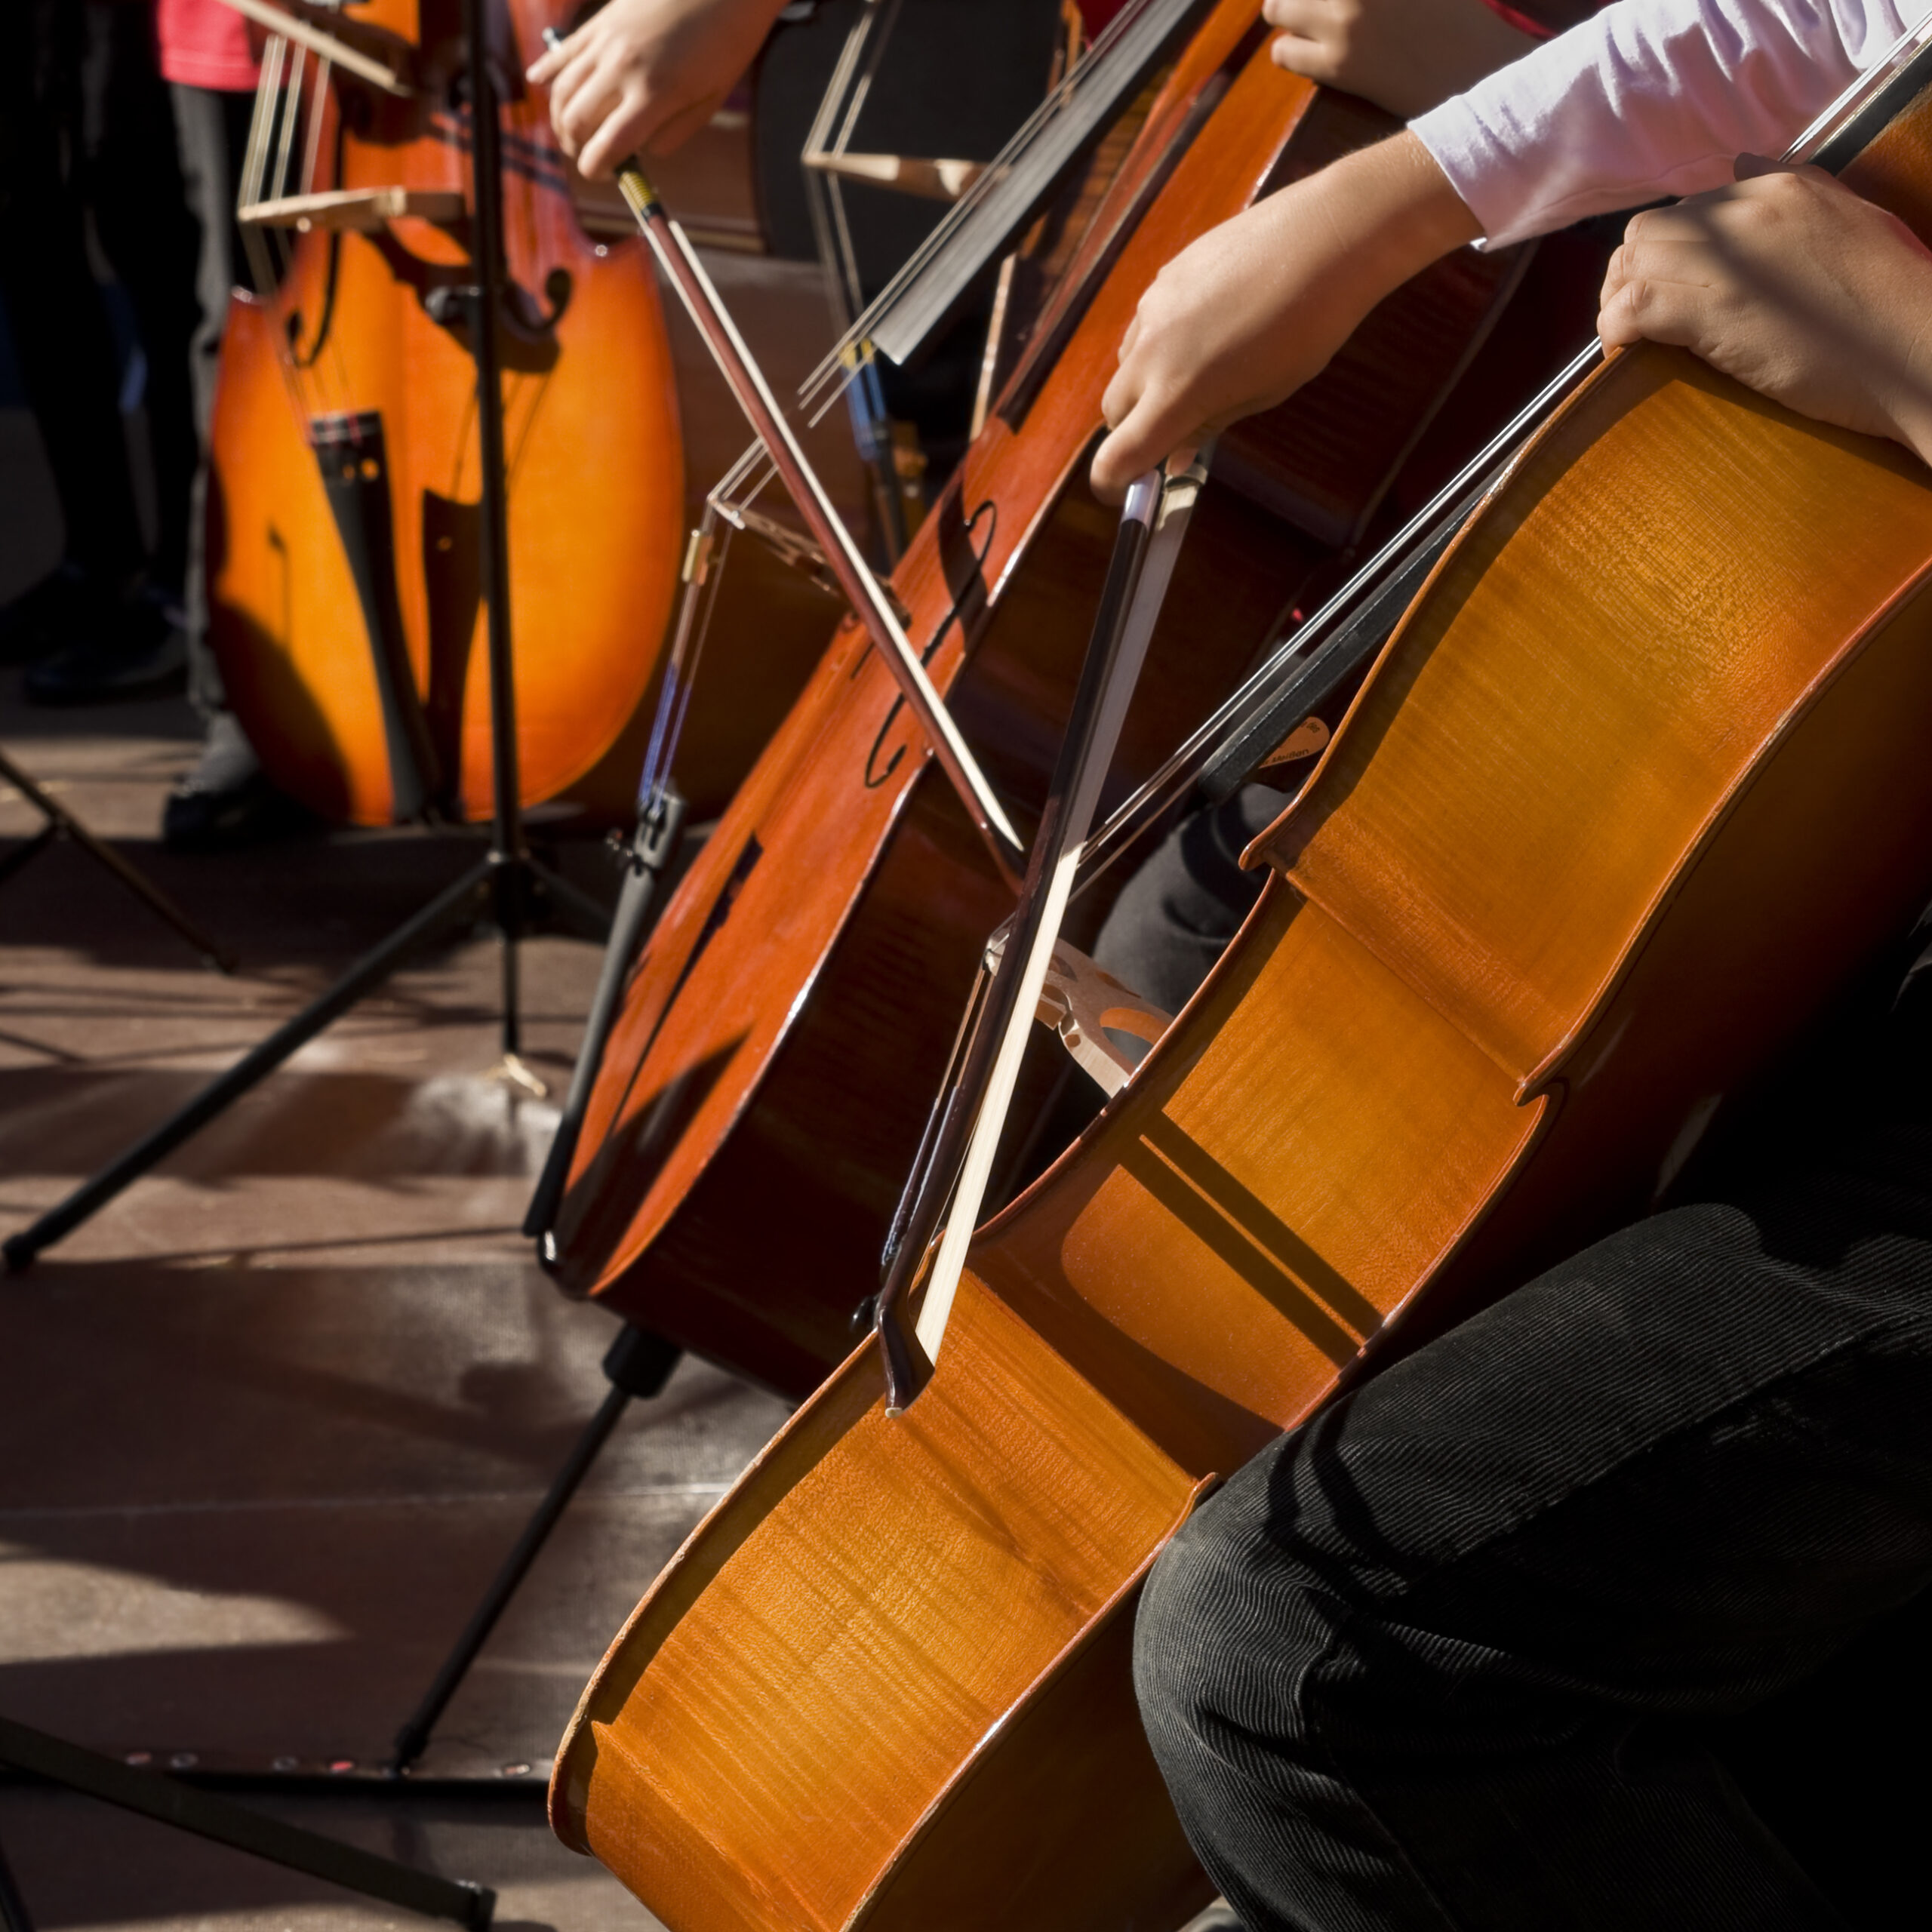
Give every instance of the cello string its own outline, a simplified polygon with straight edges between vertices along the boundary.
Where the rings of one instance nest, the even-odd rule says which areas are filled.
[[[333,326],[333,312],[345,236],[337,230],[325,235],[328,266],[320,312],[311,325],[319,332],[304,355],[297,356],[292,334],[285,328],[275,331],[278,349],[294,366],[301,386],[298,406],[304,441],[312,441],[312,423],[318,415],[340,411],[353,392],[340,337]],[[327,88],[327,76],[318,62],[313,81],[305,91],[302,85],[306,51],[297,45],[282,92],[275,192],[277,198],[285,197],[291,185],[288,173],[295,123],[305,115],[312,127],[319,128],[328,115],[333,97]],[[340,186],[341,116],[335,115],[336,166],[331,171],[336,186]],[[294,261],[294,243],[287,243],[284,275]]]
[[[801,393],[811,390],[842,368],[844,357],[865,332],[867,321],[878,314],[950,243],[955,232],[992,192],[992,182],[1017,171],[1038,145],[1046,129],[1088,85],[1100,62],[1133,23],[1161,0],[1129,0],[1086,53],[1052,88],[974,183],[897,272],[891,282],[801,386]]]
[[[288,43],[281,36],[274,35],[266,45],[244,160],[242,184],[238,198],[237,217],[243,217],[263,200],[267,156],[274,141],[274,129]],[[259,223],[243,220],[241,225],[252,269],[264,300],[286,270],[275,254],[275,231],[264,229]]]
[[[1128,0],[1081,60],[1047,94],[1041,106],[976,180],[801,388],[814,397],[857,351],[875,342],[943,255],[952,255],[957,278],[961,235],[992,198],[1020,193],[1020,205],[1029,209],[1043,186],[1041,176],[1077,154],[1086,137],[1098,131],[1069,118],[1085,96],[1096,97],[1103,108],[1110,98],[1103,85],[1112,69],[1124,74],[1141,71],[1143,60],[1151,63],[1198,11],[1204,10],[1207,0]],[[923,337],[952,299],[937,300],[930,287],[925,292],[931,312]],[[889,353],[902,361],[913,344],[909,340]]]
[[[318,161],[321,118],[318,113],[311,113],[309,118],[300,192],[306,195],[313,192],[315,173]],[[325,55],[319,60],[318,73],[318,99],[325,97],[329,82],[333,64]]]
[[[291,101],[287,86],[289,42],[281,35],[271,35],[266,42],[244,159],[242,186],[238,198],[237,217],[258,300],[272,311],[278,290],[293,265],[293,248],[280,229],[248,218],[251,211],[278,194],[283,184],[270,183],[268,174],[270,154],[280,149],[279,130],[290,117],[302,111],[299,94]],[[272,321],[275,343],[274,361],[286,390],[291,412],[299,424],[306,424],[311,413],[304,371],[297,365],[286,330]]]
[[[840,334],[848,331],[864,305],[862,286],[838,181],[811,165],[811,157],[823,152],[844,152],[860,109],[897,18],[900,0],[866,0],[845,38],[832,75],[806,136],[803,188]],[[832,125],[844,103],[847,109],[835,134]]]
[[[1863,110],[1905,76],[1918,53],[1932,45],[1932,15],[1906,30],[1872,66],[1863,71],[1789,146],[1782,158],[1786,165],[1801,165],[1815,162],[1839,135],[1850,131]],[[1847,154],[1838,158],[1841,168],[1853,157]]]
[[[284,113],[280,120],[278,146],[275,164],[275,177],[278,198],[287,196],[291,185],[291,160],[297,116]],[[299,96],[309,54],[306,48],[297,44],[294,48],[289,83],[289,92]],[[325,71],[318,64],[317,74],[318,85],[325,85]]]
[[[900,266],[884,292],[859,317],[844,319],[844,335],[800,386],[798,395],[814,427],[836,404],[856,374],[858,359],[867,355],[863,322],[891,297],[901,283],[924,272],[949,244],[953,230],[989,192],[994,177],[1018,167],[1038,140],[1060,103],[1071,103],[1093,54],[1100,51],[1097,42],[1050,88],[1042,102],[940,222]],[[1154,0],[1134,0],[1122,13],[1137,14]],[[1102,35],[1106,43],[1121,16]],[[838,151],[842,152],[849,125],[843,132]]]
[[[1084,891],[1166,811],[1189,793],[1213,752],[1279,694],[1280,689],[1312,654],[1317,642],[1332,632],[1435,537],[1461,525],[1529,436],[1603,358],[1601,343],[1593,341],[1550,381],[1491,441],[1271,654],[1106,820],[1083,848],[1079,891]]]

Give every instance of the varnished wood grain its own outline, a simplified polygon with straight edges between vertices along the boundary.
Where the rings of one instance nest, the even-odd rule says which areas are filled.
[[[776,1924],[835,1932],[885,1875],[881,1851],[913,1833],[943,1793],[932,1771],[1003,1747],[991,1734],[1010,1711],[1048,1687],[1060,1660],[1135,1582],[1138,1564],[1119,1552],[1156,1546],[1187,1511],[1195,1486],[995,1299],[976,1294],[956,1317],[957,1362],[945,1394],[901,1423],[884,1418],[870,1347],[849,1361],[746,1479],[748,1533],[698,1534],[639,1610],[575,1719],[554,1816],[567,1838],[654,1895],[653,1909],[676,1932],[718,1932]],[[872,1922],[916,1926],[916,1887],[881,1894]],[[987,1601],[999,1605],[1000,1636],[990,1644],[960,1609]],[[979,1879],[1010,1895],[1019,1874],[987,1871]],[[1017,1924],[1051,1924],[1011,1895]],[[778,1708],[794,1714],[782,1740],[769,1723]],[[925,1923],[969,1924],[955,1909]]]
[[[559,1278],[637,1321],[783,1389],[801,1392],[840,1357],[869,1278],[984,940],[1011,903],[937,785],[884,670],[849,628],[746,784],[652,937],[605,1058],[558,1229]],[[996,414],[894,577],[918,637],[934,641],[931,671],[1024,827],[1043,795],[1112,540],[1113,517],[1089,497],[1080,472],[1121,335],[1143,289],[1180,245],[1280,177],[1306,131],[1324,154],[1377,126],[1273,66],[1260,42],[1124,248],[1103,246],[1153,162],[1139,150],[1069,272],[1085,306],[1059,361],[1012,424]],[[1112,798],[1152,767],[1246,669],[1292,602],[1363,523],[1487,317],[1509,268],[1494,263],[1406,290],[1384,319],[1383,380],[1353,361],[1333,381],[1290,403],[1244,474],[1211,485],[1189,536],[1115,764]],[[1189,54],[1146,124],[1156,134],[1178,125],[1189,93],[1250,40],[1254,7],[1230,0]],[[794,1253],[781,1284],[759,1265],[766,1217],[777,1212],[795,1230]],[[1306,505],[1326,538],[1277,515],[1284,494]],[[1089,254],[1114,263],[1103,283],[1085,285]],[[1276,502],[1254,483],[1264,466]]]

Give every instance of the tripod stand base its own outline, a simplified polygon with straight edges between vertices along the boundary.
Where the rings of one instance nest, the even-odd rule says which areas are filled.
[[[414,953],[472,922],[485,910],[494,912],[502,939],[506,980],[513,992],[515,949],[533,899],[540,894],[582,924],[595,920],[600,937],[605,915],[594,900],[528,855],[514,860],[494,851],[381,943],[365,955],[334,986],[289,1020],[183,1106],[31,1225],[0,1244],[5,1272],[23,1272],[43,1251],[72,1231],[257,1084],[337,1019],[375,990]],[[504,1013],[506,1051],[516,1051],[514,1002]]]
[[[441,1878],[250,1810],[161,1774],[140,1770],[0,1717],[0,1762],[54,1783],[404,1909],[484,1932],[491,1922],[496,1897],[488,1887]],[[0,1906],[9,1927],[31,1925],[17,1889],[0,1865]]]
[[[43,789],[3,752],[0,750],[0,778],[11,786],[43,816],[43,829],[0,864],[0,881],[18,871],[57,838],[66,837],[103,866],[180,934],[208,965],[225,975],[234,972],[235,961],[176,903],[112,848],[101,841],[72,814]]]
[[[398,1775],[420,1758],[441,1715],[632,1398],[647,1399],[660,1392],[682,1353],[677,1346],[626,1324],[608,1350],[601,1365],[611,1386],[559,1468],[546,1492],[488,1588],[417,1709],[395,1736],[389,1769]]]
[[[0,1927],[5,1932],[34,1932],[33,1923],[13,1874],[5,1859],[3,1850],[0,1850]]]

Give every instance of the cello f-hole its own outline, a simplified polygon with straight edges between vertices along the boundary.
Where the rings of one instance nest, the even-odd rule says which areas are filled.
[[[957,623],[965,636],[965,609],[970,601],[976,614],[984,612],[989,600],[983,569],[998,531],[997,504],[986,500],[977,506],[960,528],[972,559],[971,568],[960,573],[951,603],[921,658],[921,663],[930,666],[951,628]],[[905,754],[904,743],[895,747],[889,760],[881,768],[878,760],[883,746],[905,703],[903,696],[895,697],[867,755],[863,783],[869,790],[888,782]],[[974,545],[974,535],[983,518],[986,525],[983,541]],[[857,661],[863,665],[871,647]]]

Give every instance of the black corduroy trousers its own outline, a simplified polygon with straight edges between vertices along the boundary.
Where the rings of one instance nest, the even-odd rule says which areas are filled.
[[[1188,1523],[1153,1570],[1138,1617],[1134,1669],[1147,1731],[1191,1841],[1251,1932],[1540,1932],[1839,1927],[1848,1922],[1761,1820],[1708,1743],[1711,1723],[1784,1694],[1932,1582],[1932,1066],[1921,1000],[1846,1022],[1741,1149],[1695,1198],[1603,1240],[1388,1368],[1241,1469]],[[1902,1715],[1899,1775],[1914,1777],[1921,1746]]]

